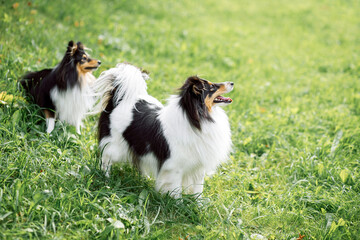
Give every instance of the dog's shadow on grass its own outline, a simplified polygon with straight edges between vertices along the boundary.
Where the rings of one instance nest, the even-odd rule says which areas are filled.
[[[161,194],[154,189],[154,180],[146,178],[136,169],[128,165],[122,166],[113,165],[109,179],[104,174],[100,169],[93,169],[93,181],[90,187],[90,191],[100,191],[104,194],[112,195],[116,194],[123,204],[132,204],[135,206],[140,206],[145,209],[148,215],[159,219],[166,224],[176,222],[181,218],[181,222],[191,224],[198,224],[201,222],[199,213],[203,208],[207,201],[200,200],[191,195],[183,195],[183,198],[175,199],[166,194]]]

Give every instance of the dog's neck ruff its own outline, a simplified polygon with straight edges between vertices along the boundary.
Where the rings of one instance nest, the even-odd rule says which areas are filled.
[[[94,103],[94,99],[92,90],[90,87],[95,78],[91,73],[87,73],[79,77],[79,82],[73,86],[65,89],[59,89],[56,85],[50,92],[51,99],[54,103],[56,110],[57,116],[60,120],[68,123],[75,126],[79,126],[82,120],[85,115],[92,107]]]
[[[193,126],[179,103],[180,99],[179,96],[171,96],[166,106],[161,110],[159,118],[164,126],[164,134],[167,138],[171,146],[177,145],[178,147],[171,149],[172,153],[182,155],[186,158],[198,159],[198,164],[202,165],[206,170],[207,173],[212,173],[220,163],[226,161],[229,157],[232,145],[231,140],[231,131],[227,115],[221,107],[214,107],[210,114],[213,120],[212,122],[205,119],[200,122],[201,126],[201,131]],[[179,151],[179,149],[184,150],[181,152],[173,152],[175,151]]]

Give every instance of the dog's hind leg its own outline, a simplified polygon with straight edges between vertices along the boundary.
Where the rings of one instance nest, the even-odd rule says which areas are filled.
[[[102,171],[104,171],[106,177],[110,177],[109,173],[110,173],[112,163],[111,160],[108,155],[104,154],[102,157],[102,161],[101,166]]]
[[[104,172],[106,177],[109,177],[110,172],[113,164],[119,162],[126,162],[128,154],[128,149],[124,142],[119,143],[111,137],[106,137],[101,140],[100,145],[100,149],[102,149],[102,159],[101,168]]]
[[[101,168],[103,172],[104,172],[106,177],[110,177],[110,173],[111,167],[113,163],[112,158],[113,160],[114,156],[113,157],[110,150],[111,146],[111,143],[108,144],[110,145],[105,146],[104,151],[103,149],[102,157]]]
[[[109,173],[111,168],[112,163],[111,158],[111,154],[109,150],[109,147],[111,147],[111,138],[105,138],[101,140],[99,145],[101,152],[101,170],[104,172],[106,177],[109,177]]]
[[[46,120],[46,124],[47,128],[46,132],[49,133],[51,133],[53,131],[55,124],[55,113],[49,110],[45,109],[44,112]]]

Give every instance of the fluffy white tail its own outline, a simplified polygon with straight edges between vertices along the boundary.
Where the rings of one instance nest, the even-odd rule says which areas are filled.
[[[149,79],[148,74],[140,69],[128,63],[119,63],[115,67],[101,73],[99,77],[95,82],[92,87],[94,91],[97,98],[101,98],[99,104],[95,107],[95,111],[102,111],[105,107],[110,99],[113,99],[115,106],[119,104],[120,100],[129,103],[140,95],[147,95],[147,90],[146,92],[147,86],[145,80]]]

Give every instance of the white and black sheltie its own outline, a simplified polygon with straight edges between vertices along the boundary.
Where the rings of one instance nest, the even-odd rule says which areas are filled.
[[[85,51],[83,44],[81,42],[75,43],[71,40],[68,44],[66,53],[61,62],[55,67],[51,69],[46,69],[36,72],[31,72],[22,77],[21,84],[30,96],[31,95],[36,104],[42,108],[46,118],[47,132],[50,133],[54,129],[56,117],[76,127],[76,131],[80,134],[80,126],[86,112],[90,110],[94,102],[94,98],[90,86],[96,80],[91,72],[100,66],[101,62],[95,59],[91,59]]]
[[[96,81],[94,86],[102,96],[102,105],[103,109],[99,121],[99,145],[102,152],[102,168],[108,176],[112,164],[118,162],[129,162],[137,166],[144,175],[156,178],[156,190],[167,193],[176,198],[180,197],[183,191],[190,194],[201,194],[203,190],[204,176],[214,171],[220,163],[228,159],[231,149],[231,132],[227,115],[220,106],[229,104],[233,100],[220,95],[230,92],[233,88],[233,82],[213,83],[195,76],[189,77],[181,88],[179,95],[171,96],[165,106],[147,93],[147,86],[145,80],[149,78],[147,73],[134,66],[127,63],[122,63],[102,73]]]

